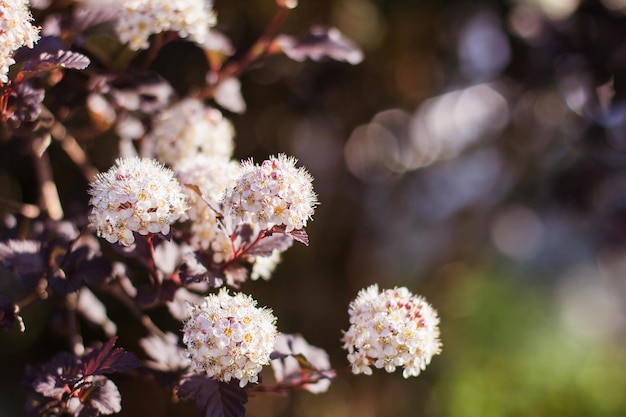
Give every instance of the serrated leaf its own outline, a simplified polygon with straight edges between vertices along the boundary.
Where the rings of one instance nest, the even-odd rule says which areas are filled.
[[[274,250],[278,250],[279,252],[283,252],[293,245],[293,238],[287,235],[283,234],[278,234],[265,237],[250,250],[246,253],[251,256],[256,256],[267,257],[272,255]]]
[[[360,63],[363,59],[363,54],[360,48],[351,40],[343,35],[337,28],[331,27],[313,26],[309,34],[301,39],[297,39],[291,36],[283,35],[277,36],[274,41],[287,56],[292,59],[301,62],[308,58],[317,61],[327,58],[347,62],[353,65]]]
[[[197,252],[187,253],[183,254],[183,263],[180,268],[179,272],[179,276],[184,285],[188,285],[192,283],[204,282],[208,282],[211,287],[219,287],[223,284],[226,277],[223,271],[211,267],[211,262],[210,255],[204,252],[198,251]]]
[[[210,378],[206,375],[194,374],[185,377],[181,380],[178,391],[179,397],[193,400],[206,417],[243,417],[247,414],[244,405],[248,401],[248,397],[247,393],[244,389],[239,387],[238,382],[234,380],[229,383],[221,382]]]
[[[15,121],[24,122],[30,122],[36,120],[41,115],[41,104],[45,96],[45,90],[33,88],[29,82],[24,82],[19,84],[9,99],[8,109],[11,113],[10,119]]]
[[[99,375],[117,372],[125,372],[136,368],[140,366],[141,362],[135,355],[120,348],[113,348],[117,338],[115,336],[98,348],[94,349],[82,358],[83,370],[84,376],[95,375]]]
[[[5,242],[0,242],[0,263],[10,270],[17,274],[22,284],[28,287],[32,287],[36,285],[38,281],[46,271],[47,268],[40,242],[31,240],[9,240]]]
[[[26,62],[20,74],[24,79],[28,79],[40,74],[46,72],[61,68],[81,70],[86,68],[90,63],[89,58],[82,54],[76,52],[64,50],[60,50],[55,53],[44,52],[40,54],[38,58]]]

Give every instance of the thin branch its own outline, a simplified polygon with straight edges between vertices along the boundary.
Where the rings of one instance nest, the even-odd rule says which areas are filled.
[[[118,298],[129,310],[137,320],[139,320],[146,329],[162,338],[166,337],[165,333],[153,322],[151,318],[140,309],[132,298],[128,296],[120,284],[116,282],[114,285],[110,287],[110,293]]]
[[[208,99],[213,97],[218,86],[224,81],[230,78],[237,77],[247,69],[252,64],[263,57],[267,51],[272,41],[282,26],[291,9],[283,5],[278,11],[261,36],[250,48],[247,52],[241,59],[227,63],[217,75],[216,80],[210,80],[209,84],[197,94],[198,98],[203,99]]]
[[[32,151],[37,175],[39,182],[41,197],[41,201],[40,206],[47,211],[49,217],[54,220],[59,220],[63,218],[63,212],[57,188],[53,177],[50,163],[46,150],[50,140],[50,135],[46,135],[42,138],[38,138],[32,142]]]
[[[35,205],[14,201],[0,196],[0,207],[1,207],[12,213],[18,213],[22,216],[29,219],[34,219],[38,217],[41,212],[40,208]]]

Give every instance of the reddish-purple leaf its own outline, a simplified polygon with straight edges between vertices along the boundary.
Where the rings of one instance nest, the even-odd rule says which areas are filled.
[[[291,231],[287,232],[285,225],[275,225],[270,231],[270,233],[277,233],[284,234],[289,236],[295,240],[307,246],[309,245],[309,240],[308,235],[304,229],[295,229]]]
[[[293,37],[285,35],[277,36],[274,41],[289,58],[298,61],[303,61],[307,58],[317,61],[328,58],[349,63],[355,65],[361,62],[363,58],[363,54],[359,47],[351,40],[344,36],[338,29],[333,27],[329,28],[318,26],[314,26],[308,35],[301,39],[297,39]]]
[[[183,263],[180,268],[179,275],[182,282],[186,285],[202,282],[208,282],[211,287],[220,287],[226,278],[224,272],[211,266],[211,255],[200,251],[190,253],[185,253],[183,256]]]
[[[247,414],[244,405],[248,400],[247,392],[244,389],[239,387],[238,383],[235,379],[229,383],[221,382],[210,378],[206,375],[192,374],[183,378],[180,383],[178,393],[181,398],[192,399],[203,413],[208,417],[243,417]]]
[[[116,372],[125,372],[136,368],[140,366],[141,362],[135,355],[120,348],[113,348],[117,338],[115,336],[98,348],[94,349],[82,358],[83,372],[83,376],[97,375]]]
[[[274,250],[282,252],[292,246],[293,242],[293,238],[285,234],[278,234],[274,235],[271,235],[264,238],[251,249],[247,253],[248,255],[253,256],[259,256],[266,257],[271,256]]]

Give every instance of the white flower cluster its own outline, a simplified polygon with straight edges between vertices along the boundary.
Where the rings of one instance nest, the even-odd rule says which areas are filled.
[[[276,319],[271,310],[256,307],[256,301],[240,292],[231,297],[226,289],[221,289],[218,294],[208,295],[201,306],[194,306],[190,317],[185,323],[183,341],[186,345],[188,354],[191,360],[191,369],[195,372],[205,372],[209,376],[227,382],[234,378],[240,381],[239,385],[243,387],[248,383],[258,383],[258,374],[264,365],[268,364],[276,341],[277,333],[275,324]]]
[[[224,118],[220,111],[206,106],[199,100],[192,98],[186,98],[160,114],[154,121],[151,138],[154,143],[156,156],[161,161],[173,167],[185,159],[201,155],[226,159],[231,159],[234,147],[234,128],[228,119]]]
[[[245,161],[242,165],[243,174],[233,189],[227,191],[222,201],[224,206],[230,209],[230,214],[239,221],[252,223],[262,229],[268,229],[275,225],[284,225],[287,232],[304,228],[314,212],[317,201],[312,185],[312,176],[303,168],[296,168],[297,159],[280,154],[276,157],[271,157],[260,165],[254,165],[252,160]]]
[[[202,199],[195,191],[186,188],[184,189],[189,205],[187,215],[191,222],[192,243],[199,246],[205,250],[213,246],[220,248],[225,244],[230,254],[231,247],[230,240],[219,226],[215,211],[218,207],[209,207],[210,203],[216,203],[226,189],[234,186],[240,173],[240,163],[221,158],[198,155],[193,158],[188,158],[175,165],[176,176],[182,184],[191,184],[197,186],[202,195]],[[214,262],[220,262],[216,258]]]
[[[122,9],[116,28],[120,40],[134,50],[146,49],[150,46],[148,40],[151,35],[169,31],[177,32],[181,38],[189,38],[194,41],[201,44],[207,39],[209,28],[216,24],[216,16],[212,9],[214,3],[210,0],[118,0]]]
[[[435,310],[421,297],[415,296],[404,287],[379,291],[377,285],[373,285],[360,291],[357,297],[350,305],[349,312],[351,325],[343,337],[344,349],[348,350],[348,359],[352,366],[352,373],[357,374],[363,373],[368,375],[372,373],[371,366],[391,372],[395,371],[396,367],[403,367],[403,378],[419,375],[431,361],[432,356],[440,353],[441,345],[439,338],[439,319]]]
[[[133,231],[143,235],[160,233],[166,236],[170,231],[170,225],[183,216],[187,208],[184,195],[180,185],[174,177],[173,172],[154,160],[134,157],[116,160],[116,165],[104,173],[100,173],[94,182],[90,184],[89,194],[91,195],[90,204],[94,206],[90,218],[90,225],[97,230],[98,235],[113,243],[118,242],[124,246],[130,246],[134,241]]]
[[[15,63],[13,56],[14,51],[23,46],[33,47],[34,43],[38,41],[39,37],[39,29],[33,26],[31,23],[33,19],[28,7],[29,3],[28,0],[4,0],[0,2],[0,82],[5,83],[8,81],[8,76],[9,66]]]

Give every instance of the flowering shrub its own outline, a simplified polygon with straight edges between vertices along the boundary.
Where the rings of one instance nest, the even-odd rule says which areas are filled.
[[[323,392],[341,372],[332,368],[325,350],[309,345],[302,336],[279,333],[276,316],[243,292],[231,294],[225,286],[244,292],[246,280],[268,280],[294,241],[308,246],[307,226],[318,204],[311,174],[293,157],[281,153],[256,164],[252,158],[240,162],[233,159],[235,126],[224,114],[246,110],[237,77],[253,64],[272,54],[283,53],[292,59],[333,59],[357,64],[362,53],[336,29],[315,28],[303,41],[277,33],[296,1],[277,1],[277,16],[249,51],[238,55],[226,36],[214,30],[218,18],[209,0],[120,0],[112,3],[79,1],[71,8],[63,1],[53,7],[37,1],[40,28],[33,25],[27,1],[0,1],[1,46],[0,79],[0,111],[3,141],[25,147],[35,162],[41,192],[39,206],[9,200],[3,204],[9,209],[0,240],[0,263],[30,295],[20,301],[0,294],[0,330],[16,327],[29,332],[20,312],[38,299],[57,298],[67,311],[68,352],[60,352],[45,364],[31,364],[22,381],[28,392],[27,412],[48,416],[97,416],[120,412],[122,396],[109,374],[128,373],[137,378],[149,377],[172,389],[177,398],[193,400],[206,416],[244,416],[248,393],[303,388],[315,393]],[[349,309],[351,325],[342,338],[348,352],[347,372],[371,374],[371,366],[391,371],[402,366],[404,377],[417,376],[440,350],[437,313],[430,305],[404,287],[381,291],[375,286],[361,291]],[[174,40],[187,42],[205,54],[208,70],[203,87],[182,94],[151,68],[163,47]],[[60,144],[66,158],[82,173],[90,207],[62,202],[62,186],[53,180],[48,149],[52,140]],[[149,334],[136,341],[144,352],[131,352],[116,346],[118,326],[108,316],[104,293],[116,299],[141,321]],[[97,157],[105,165],[102,173],[89,161],[94,155],[71,134],[81,127],[99,139],[114,137],[114,155]],[[178,334],[160,329],[145,309],[165,305],[183,330]],[[99,326],[108,340],[85,347],[77,323],[77,315]],[[274,370],[275,384],[264,384],[258,374],[266,364]]]

